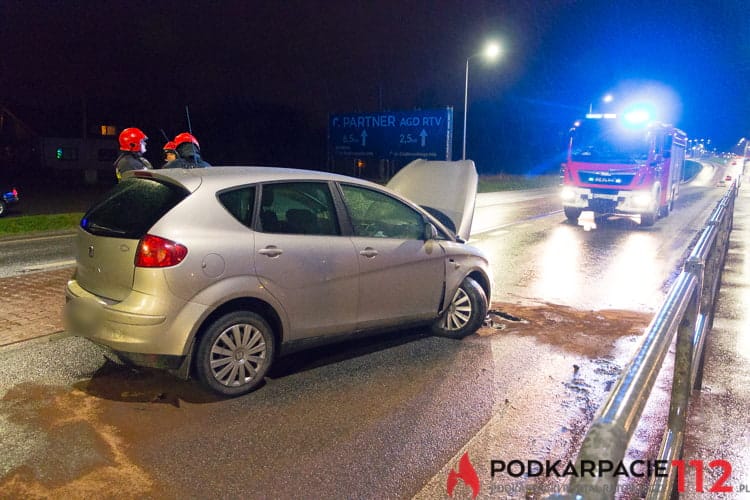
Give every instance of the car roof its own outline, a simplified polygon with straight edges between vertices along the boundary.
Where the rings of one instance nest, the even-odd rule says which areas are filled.
[[[194,192],[202,183],[207,187],[216,190],[235,185],[254,183],[294,180],[321,181],[323,182],[334,181],[354,183],[384,189],[383,187],[369,181],[334,173],[311,170],[262,166],[215,166],[207,168],[183,169],[161,169],[145,171],[134,171],[134,175],[140,177],[167,178]]]

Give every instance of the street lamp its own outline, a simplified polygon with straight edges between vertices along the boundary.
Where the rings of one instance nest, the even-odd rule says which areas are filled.
[[[612,102],[614,100],[614,96],[612,94],[608,93],[601,98],[601,101],[607,104]],[[589,114],[593,113],[593,102],[591,102],[589,106]]]
[[[462,152],[462,160],[466,160],[466,135],[467,127],[468,105],[468,90],[469,68],[469,62],[473,57],[482,56],[491,61],[497,58],[500,53],[500,47],[495,41],[487,44],[484,50],[468,57],[466,61],[465,76],[464,114]]]

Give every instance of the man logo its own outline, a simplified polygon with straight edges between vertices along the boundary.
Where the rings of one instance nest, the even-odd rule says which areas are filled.
[[[470,487],[472,491],[472,500],[478,496],[480,489],[480,483],[476,472],[468,456],[468,451],[461,458],[458,465],[458,472],[452,469],[448,474],[447,483],[447,492],[449,496],[453,497],[453,492],[458,483],[459,479],[463,481],[466,485]]]

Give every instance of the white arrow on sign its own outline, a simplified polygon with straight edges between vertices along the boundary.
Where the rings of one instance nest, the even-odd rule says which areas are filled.
[[[426,143],[426,138],[428,135],[428,134],[424,128],[419,135],[420,135],[421,139],[421,147],[425,147]]]
[[[361,134],[362,141],[362,145],[363,147],[366,146],[366,142],[367,134],[366,130],[363,130]]]

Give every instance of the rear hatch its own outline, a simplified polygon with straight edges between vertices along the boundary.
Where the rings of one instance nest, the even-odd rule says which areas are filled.
[[[405,166],[388,182],[387,187],[424,208],[464,240],[469,240],[475,205],[478,181],[478,176],[473,160],[453,161],[429,161],[420,159],[412,162]]]
[[[117,301],[125,299],[131,291],[135,269],[135,257],[139,241],[158,220],[188,195],[189,191],[182,186],[157,178],[127,177],[108,193],[102,201],[90,208],[81,221],[76,243],[76,254],[77,260],[76,279],[83,288],[98,296]]]

